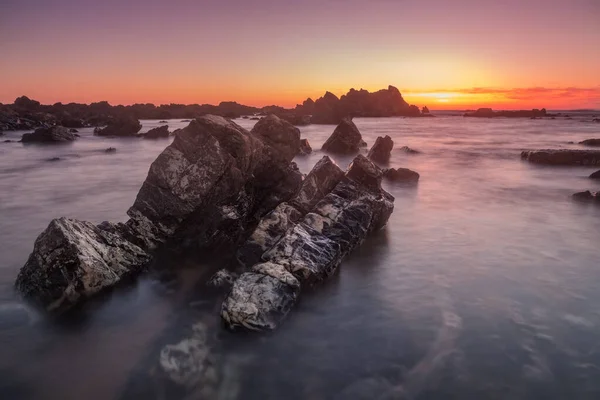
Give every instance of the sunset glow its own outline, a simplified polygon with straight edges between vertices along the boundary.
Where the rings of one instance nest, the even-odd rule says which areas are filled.
[[[256,106],[275,104],[291,107],[309,97],[317,98],[328,90],[340,96],[350,88],[376,90],[392,85],[397,86],[410,103],[438,108],[490,107],[501,108],[600,108],[600,53],[597,48],[600,31],[600,2],[585,0],[474,1],[462,0],[449,3],[439,0],[425,2],[336,0],[324,2],[313,0],[290,2],[263,0],[255,2],[235,1],[173,1],[7,0],[0,7],[2,61],[0,65],[0,102],[10,103],[23,93],[44,103],[109,101],[113,104],[151,103],[216,103],[229,100]]]

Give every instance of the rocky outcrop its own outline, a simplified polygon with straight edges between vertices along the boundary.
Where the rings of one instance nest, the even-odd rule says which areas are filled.
[[[119,235],[105,230],[90,223],[64,218],[52,220],[47,228],[36,240],[33,252],[17,277],[16,287],[28,301],[49,311],[61,311],[69,308],[85,298],[115,284],[126,277],[140,272],[151,257],[144,250],[124,239]]]
[[[271,209],[290,198],[299,190],[303,175],[293,165],[282,159],[271,145],[227,119],[215,116],[205,116],[191,122],[154,161],[133,205],[128,212],[129,222],[116,224],[104,223],[97,227],[89,223],[63,219],[53,221],[50,226],[38,239],[32,256],[19,275],[17,287],[24,297],[51,311],[70,307],[80,300],[118,282],[122,276],[139,272],[154,250],[163,245],[219,250],[222,246],[237,246],[255,221],[271,210],[264,205],[270,204]],[[295,151],[297,143],[291,143],[286,150],[283,142],[277,142],[280,153],[290,154]]]
[[[415,183],[419,181],[420,175],[416,172],[406,168],[399,168],[395,169],[393,168],[389,168],[384,171],[384,178],[394,182],[400,182]]]
[[[325,151],[336,154],[354,154],[359,152],[362,140],[362,135],[351,119],[346,118],[338,125],[332,134],[322,146],[322,150]]]
[[[535,164],[562,166],[577,165],[600,165],[600,150],[576,150],[562,149],[558,150],[546,149],[548,150],[524,151],[521,154],[521,158]]]
[[[421,152],[421,151],[413,149],[407,146],[402,146],[402,147],[398,149],[398,151],[413,155],[420,154]]]
[[[312,153],[312,148],[308,140],[309,139],[301,139],[300,144],[300,150],[299,154],[302,155],[307,155]]]
[[[134,118],[130,118],[124,117],[125,118],[120,118],[113,121],[109,122],[107,126],[103,128],[94,131],[95,135],[102,136],[125,137],[137,136],[138,132],[141,130],[142,126],[138,120]]]
[[[600,139],[589,139],[579,142],[579,144],[592,147],[600,147]]]
[[[383,227],[393,211],[393,197],[381,189],[382,171],[364,156],[359,155],[354,160],[343,178],[327,193],[325,187],[312,191],[326,194],[296,223],[287,217],[283,223],[276,223],[278,233],[282,231],[281,226],[288,226],[279,240],[271,240],[268,229],[262,229],[269,241],[260,240],[261,250],[271,247],[263,253],[259,262],[235,281],[232,290],[223,304],[221,315],[229,327],[263,331],[275,329],[296,302],[302,287],[313,285],[326,279],[336,271],[344,256],[361,244],[368,234]],[[303,210],[313,203],[313,199],[304,203]],[[324,184],[330,185],[331,180],[323,180]],[[299,220],[297,213],[293,219]],[[329,162],[324,158],[323,165]],[[295,211],[303,212],[294,207]]]
[[[256,123],[251,132],[254,135],[262,139],[268,145],[275,150],[275,155],[289,162],[300,152],[300,130],[288,122],[276,116],[271,114],[262,119]]]
[[[599,204],[600,204],[600,193],[596,192],[584,191],[585,192],[580,192],[573,194],[573,199],[577,200],[578,201],[589,202],[593,202]]]
[[[588,177],[591,179],[600,179],[600,170],[598,171],[597,171],[593,173]]]
[[[490,108],[481,108],[473,112],[468,112],[464,114],[464,117],[494,118],[495,117],[520,118],[539,118],[548,116],[548,117],[553,115],[548,114],[545,108],[541,109],[524,110],[512,111],[494,111]]]
[[[36,129],[33,133],[29,133],[23,134],[22,139],[22,143],[31,143],[35,142],[40,143],[50,143],[65,142],[74,141],[76,138],[74,134],[70,132],[64,127],[56,126],[57,127],[44,128],[40,128]]]
[[[157,127],[150,130],[143,135],[145,139],[151,139],[168,138],[170,134],[167,125]]]
[[[370,159],[378,163],[385,164],[389,162],[390,157],[392,149],[393,149],[394,143],[390,136],[386,135],[385,137],[378,137],[375,142],[373,146],[370,150],[367,156]]]

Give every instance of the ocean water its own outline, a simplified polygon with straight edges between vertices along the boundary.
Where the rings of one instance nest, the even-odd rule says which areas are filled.
[[[66,216],[92,221],[124,221],[152,161],[172,140],[94,138],[90,129],[81,129],[81,139],[66,145],[42,145],[0,142],[0,399],[188,399],[202,398],[197,392],[171,392],[157,383],[156,365],[162,346],[177,343],[194,321],[205,320],[216,342],[215,357],[223,376],[215,398],[232,399],[599,399],[600,389],[600,207],[571,201],[572,192],[600,189],[600,183],[588,179],[593,167],[539,167],[519,160],[521,150],[544,148],[581,148],[576,142],[600,136],[600,125],[583,116],[572,120],[474,119],[445,115],[426,119],[358,119],[354,120],[370,146],[378,135],[390,135],[396,143],[389,166],[410,168],[422,174],[418,185],[384,184],[395,197],[395,209],[386,228],[374,235],[344,261],[338,274],[325,284],[307,292],[278,331],[263,336],[226,332],[218,325],[218,304],[200,285],[214,265],[198,256],[160,261],[167,270],[177,271],[166,277],[152,273],[94,300],[70,317],[53,321],[21,305],[12,284],[33,247],[34,240],[53,217]],[[314,125],[301,128],[302,134],[317,150],[335,127]],[[295,160],[306,173],[323,154],[319,150]],[[413,156],[398,149],[405,145],[422,152]],[[6,132],[2,139],[18,139],[23,132]],[[157,121],[143,121],[143,131],[159,125]],[[345,168],[351,157],[332,157]],[[188,125],[178,121],[168,121],[171,130]],[[240,119],[237,123],[250,129],[254,121]],[[117,153],[104,153],[107,147],[117,147]]]

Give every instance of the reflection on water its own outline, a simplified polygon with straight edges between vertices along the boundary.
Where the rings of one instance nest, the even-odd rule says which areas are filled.
[[[595,399],[600,397],[600,296],[596,286],[600,278],[598,245],[600,208],[571,202],[570,195],[578,190],[600,190],[600,184],[587,179],[593,168],[543,168],[520,162],[519,152],[527,148],[579,148],[573,142],[600,136],[599,125],[573,120],[487,120],[440,117],[427,119],[359,119],[355,121],[369,144],[379,135],[391,135],[397,149],[406,145],[422,153],[393,152],[391,166],[416,169],[422,176],[418,186],[386,185],[395,198],[395,210],[386,229],[372,237],[343,263],[340,272],[325,285],[303,294],[301,302],[278,331],[267,335],[232,334],[221,329],[218,312],[221,294],[206,290],[202,282],[210,269],[204,259],[165,259],[160,266],[174,274],[149,274],[130,287],[120,288],[91,302],[64,321],[49,321],[20,305],[11,285],[32,248],[34,240],[52,218],[63,215],[97,222],[124,220],[152,161],[170,141],[97,138],[84,128],[81,139],[69,145],[48,146],[0,143],[0,390],[4,399],[161,399],[178,398],[263,399],[498,399],[563,398]],[[184,389],[172,385],[166,364],[186,358],[181,349],[190,349],[189,365],[199,371]],[[313,125],[300,130],[318,150],[334,127]],[[323,154],[318,151],[296,161],[305,173]],[[337,157],[336,161],[344,168],[352,157]],[[144,131],[158,125],[157,121],[144,121]],[[187,125],[170,121],[170,130]],[[110,146],[118,148],[116,154],[103,151]],[[253,121],[240,120],[241,124],[251,128]],[[21,136],[8,131],[6,139]]]

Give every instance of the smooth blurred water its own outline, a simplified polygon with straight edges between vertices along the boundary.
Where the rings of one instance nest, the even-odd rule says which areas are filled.
[[[520,150],[544,148],[579,148],[578,141],[600,136],[600,124],[575,120],[483,119],[444,116],[426,119],[355,119],[366,141],[371,145],[377,136],[390,135],[396,143],[390,166],[411,168],[422,174],[418,186],[385,185],[395,197],[395,210],[387,226],[343,262],[339,273],[329,283],[306,293],[278,332],[263,336],[224,333],[228,356],[238,355],[231,399],[355,399],[369,381],[385,379],[395,389],[393,398],[432,399],[600,399],[600,223],[600,207],[571,201],[570,194],[584,190],[600,190],[600,184],[587,178],[594,169],[583,167],[540,167],[520,161]],[[148,398],[140,387],[153,394],[151,378],[139,373],[163,341],[164,331],[174,332],[187,317],[180,312],[203,271],[203,260],[177,261],[177,285],[169,287],[148,276],[97,301],[75,322],[56,324],[30,311],[31,319],[24,318],[12,285],[20,267],[25,263],[35,239],[52,218],[62,215],[92,221],[124,221],[152,161],[172,140],[114,139],[94,137],[89,129],[81,129],[81,139],[67,145],[0,143],[0,398],[77,399]],[[318,150],[335,127],[314,125],[301,128],[302,134]],[[324,153],[318,151],[296,160],[302,172],[307,172]],[[406,145],[423,152],[414,156],[397,150]],[[18,139],[23,132],[7,132],[1,139]],[[159,125],[157,121],[143,121],[143,131]],[[171,130],[188,125],[177,121],[168,122]],[[352,158],[333,157],[344,168]],[[237,120],[239,124],[249,129],[255,121]],[[103,152],[108,147],[118,148],[114,155]],[[366,398],[377,398],[372,389]]]

